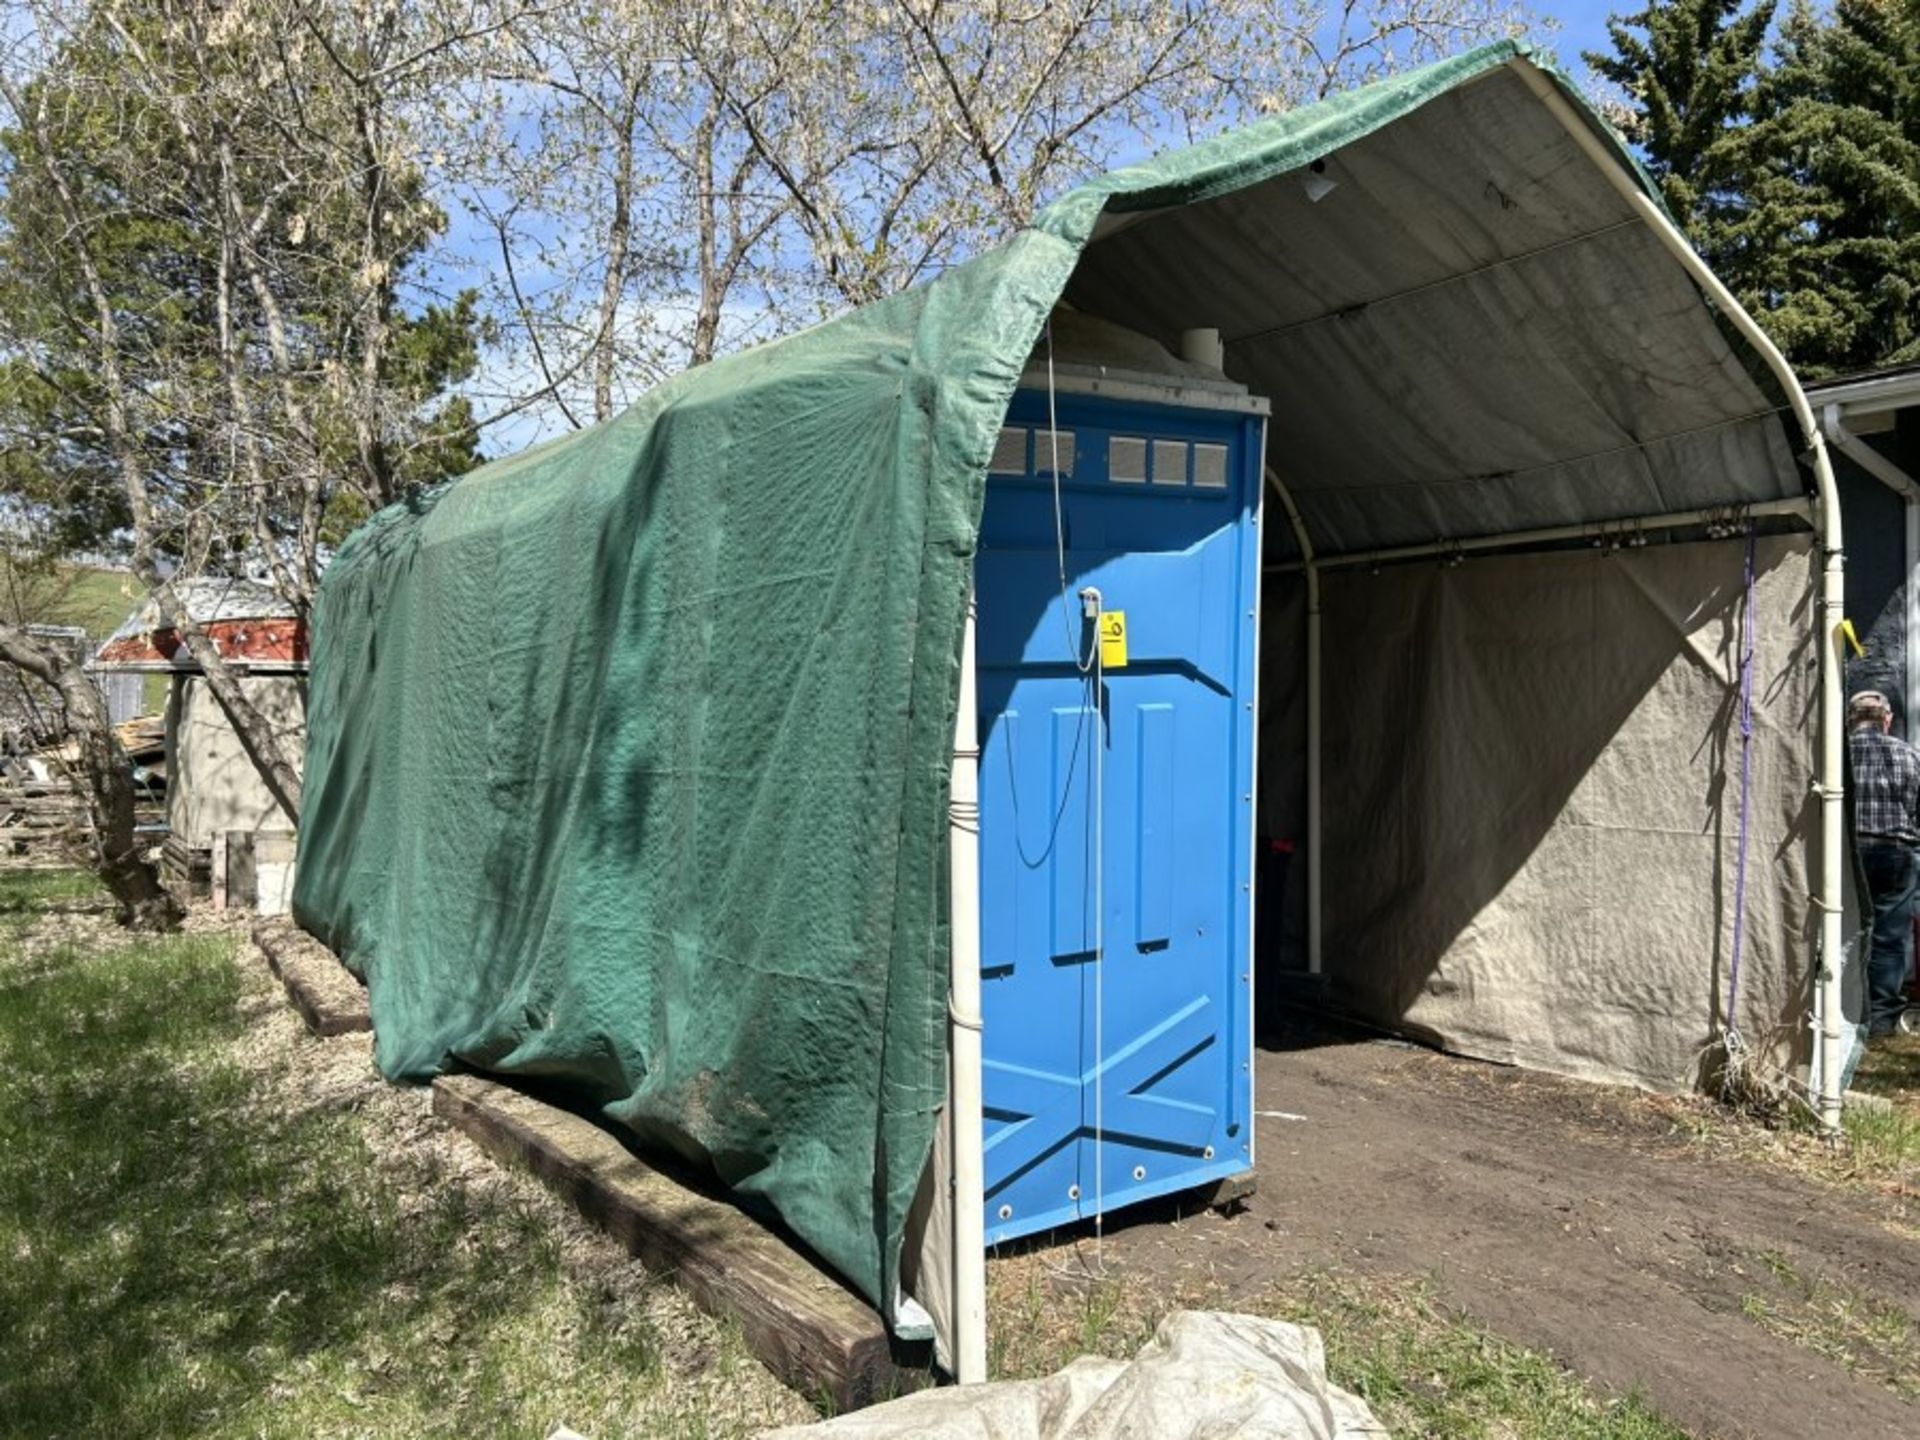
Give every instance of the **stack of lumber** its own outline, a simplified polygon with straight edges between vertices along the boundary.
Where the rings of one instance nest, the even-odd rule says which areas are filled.
[[[83,795],[64,766],[47,764],[40,756],[27,756],[0,762],[0,855],[25,855],[44,849],[70,851],[83,847],[90,833],[90,819]]]
[[[79,756],[76,745],[71,740],[43,746],[23,754],[0,757],[0,855],[25,855],[42,849],[70,853],[85,850],[91,835],[91,818],[77,773]],[[164,724],[160,717],[140,717],[114,727],[136,777],[136,825],[151,830],[164,824],[165,747]]]
[[[133,766],[151,769],[165,766],[165,727],[163,717],[155,715],[132,718],[114,727],[116,735]]]

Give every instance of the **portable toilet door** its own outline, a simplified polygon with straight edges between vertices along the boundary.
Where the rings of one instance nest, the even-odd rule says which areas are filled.
[[[985,1235],[989,1245],[1244,1172],[1252,1166],[1251,923],[1260,487],[1266,403],[1229,383],[1128,383],[1067,373],[1015,395],[989,472],[977,574]]]

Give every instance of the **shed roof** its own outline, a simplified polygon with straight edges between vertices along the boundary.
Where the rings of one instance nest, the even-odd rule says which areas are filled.
[[[271,588],[245,579],[209,576],[175,581],[172,588],[192,620],[206,630],[224,659],[238,668],[252,670],[302,670],[308,665],[307,623]],[[195,671],[199,669],[176,627],[163,621],[157,599],[144,600],[96,652],[93,668],[103,671]]]
[[[1905,409],[1920,405],[1920,361],[1853,372],[1807,383],[1805,389],[1810,399],[1822,404],[1840,404],[1852,411],[1879,412]]]

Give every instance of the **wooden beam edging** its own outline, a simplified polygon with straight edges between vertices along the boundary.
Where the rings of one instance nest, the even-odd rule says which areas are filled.
[[[860,1408],[926,1384],[929,1366],[899,1362],[882,1318],[843,1285],[761,1223],[731,1204],[701,1194],[646,1164],[614,1136],[585,1118],[478,1075],[454,1075],[433,1081],[433,1111],[497,1159],[529,1170],[582,1215],[616,1239],[650,1271],[670,1275],[704,1312],[738,1322],[750,1351],[778,1377],[810,1399],[828,1399],[839,1412]]]
[[[286,989],[292,1004],[315,1035],[327,1037],[373,1030],[368,995],[359,982],[322,943],[298,929],[289,917],[273,917],[260,919],[252,928],[252,939]]]

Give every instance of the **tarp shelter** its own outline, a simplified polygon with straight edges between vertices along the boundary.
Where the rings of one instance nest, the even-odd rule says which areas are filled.
[[[900,1319],[903,1251],[931,1253],[916,1277],[963,1379],[980,1374],[980,919],[969,594],[990,460],[1049,317],[1061,305],[1176,345],[1186,329],[1220,329],[1226,375],[1269,401],[1267,549],[1265,821],[1305,846],[1306,954],[1387,1019],[1396,1008],[1453,1044],[1673,1081],[1683,1041],[1712,1034],[1737,918],[1758,1033],[1791,1045],[1811,987],[1822,1041],[1813,1087],[1835,1073],[1839,941],[1838,518],[1818,429],[1781,357],[1681,241],[1627,151],[1567,83],[1518,46],[1501,43],[1120,171],[1069,192],[1006,244],[920,288],[667,382],[610,423],[493,465],[377,516],[340,551],[320,594],[296,912],[369,980],[382,1069],[418,1078],[454,1063],[564,1081],[642,1139],[700,1157],[748,1202],[768,1206],[888,1315]],[[908,1218],[950,1090],[951,1209],[910,1242]],[[1742,634],[1759,639],[1751,747],[1740,745]],[[1065,593],[1094,557],[1075,550],[1059,520]],[[1078,623],[1067,592],[1041,622]],[[1746,908],[1732,905],[1743,832]],[[1761,526],[1748,587],[1743,536]]]

